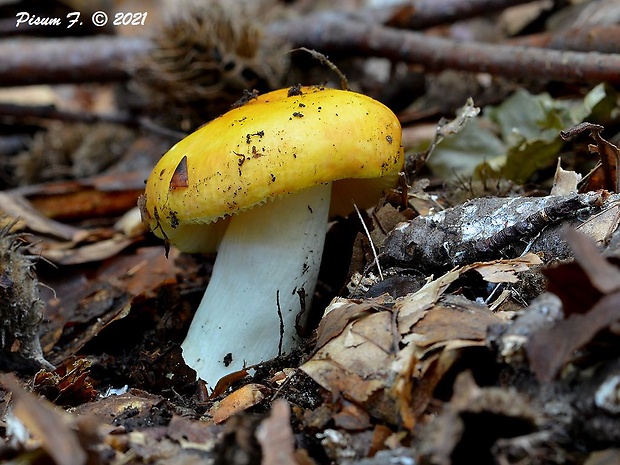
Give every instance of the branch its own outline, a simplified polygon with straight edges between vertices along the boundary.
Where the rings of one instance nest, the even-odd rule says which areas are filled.
[[[620,55],[612,54],[574,52],[506,45],[495,45],[472,42],[464,42],[352,21],[335,21],[322,15],[314,15],[285,22],[274,23],[267,29],[271,34],[294,41],[296,46],[303,46],[327,53],[345,53],[388,58],[395,62],[403,62],[422,65],[429,70],[442,70],[448,68],[474,72],[484,72],[516,78],[536,78],[563,81],[620,83]]]
[[[531,0],[418,0],[414,2],[408,0],[394,5],[362,9],[348,14],[349,19],[372,23],[379,23],[393,27],[407,29],[422,29],[488,14],[506,9],[512,6],[533,2]],[[337,11],[334,15],[339,15],[342,13]]]
[[[293,43],[293,47],[308,47],[324,53],[342,53],[366,56],[385,57],[394,61],[421,65],[430,70],[456,69],[473,72],[483,72],[515,78],[533,78],[573,82],[620,82],[620,55],[553,50],[511,45],[496,45],[472,42],[464,42],[345,19],[340,15],[329,12],[291,20],[273,23],[266,28],[265,32]],[[97,37],[74,39],[10,39],[1,41],[0,54],[0,87],[47,83],[97,82],[128,79],[135,60],[152,50],[153,44],[146,38]]]
[[[145,55],[152,47],[151,41],[144,38],[111,37],[104,36],[85,39],[62,38],[56,39],[7,39],[1,41],[0,52],[0,86],[6,87],[19,85],[115,81],[116,80],[126,80],[133,61],[139,56]]]

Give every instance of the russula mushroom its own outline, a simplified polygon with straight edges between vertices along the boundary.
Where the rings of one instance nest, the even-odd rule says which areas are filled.
[[[404,161],[399,120],[386,106],[362,94],[320,87],[294,87],[264,94],[206,124],[173,146],[160,160],[147,180],[143,209],[145,218],[154,233],[184,252],[218,252],[210,281],[182,346],[184,359],[211,388],[225,375],[289,351],[298,341],[296,321],[304,308],[309,306],[317,279],[329,217],[349,214],[355,204],[361,208],[372,207],[385,189],[395,185]]]

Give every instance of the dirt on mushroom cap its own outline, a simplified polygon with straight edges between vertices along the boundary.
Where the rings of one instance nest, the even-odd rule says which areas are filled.
[[[348,198],[340,203],[350,209],[354,200],[361,208],[377,200],[383,189],[394,185],[404,159],[401,143],[401,129],[398,120],[389,108],[367,96],[353,92],[319,87],[300,87],[301,94],[284,89],[262,95],[210,122],[172,147],[161,159],[149,177],[146,188],[146,208],[153,230],[160,226],[166,230],[185,224],[207,223],[250,208],[272,198],[302,190],[317,184],[355,178],[360,181],[349,181],[345,189]],[[343,214],[342,207],[334,206],[332,213]],[[380,180],[366,183],[362,189],[357,184],[369,179]]]

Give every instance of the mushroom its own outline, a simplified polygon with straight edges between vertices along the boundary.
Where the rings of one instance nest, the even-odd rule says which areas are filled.
[[[399,121],[390,109],[375,100],[358,93],[321,87],[296,87],[275,91],[259,96],[213,120],[173,146],[160,160],[147,180],[143,209],[145,219],[154,233],[185,252],[218,252],[211,278],[182,346],[184,360],[212,389],[223,376],[290,351],[300,341],[295,327],[301,322],[315,289],[329,217],[351,213],[354,203],[362,209],[374,205],[385,189],[394,186],[404,162]]]

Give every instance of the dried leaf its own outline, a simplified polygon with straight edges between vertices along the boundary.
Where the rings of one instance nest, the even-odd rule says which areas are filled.
[[[10,191],[10,195],[23,195],[43,216],[59,220],[75,220],[83,218],[106,217],[121,215],[135,206],[139,195],[144,192],[144,179],[148,176],[148,172],[133,171],[116,173],[109,175],[99,175],[84,179],[68,181],[62,181],[28,186]]]
[[[265,398],[266,387],[259,384],[247,384],[242,387],[234,391],[217,404],[212,407],[209,412],[216,424],[221,423],[230,417],[262,402]]]
[[[427,283],[418,291],[414,293],[397,300],[394,308],[397,315],[398,329],[401,335],[409,333],[412,326],[424,316],[425,312],[435,304],[451,283],[460,277],[462,270],[453,270],[434,280]]]
[[[584,346],[593,339],[598,332],[606,328],[620,318],[620,293],[614,293],[601,298],[591,310],[584,314],[573,314],[566,320],[561,321],[550,328],[543,329],[534,333],[525,346],[530,365],[539,380],[544,381],[552,381],[566,363],[570,361],[574,351]]]
[[[58,405],[69,406],[76,406],[93,400],[97,397],[98,393],[93,384],[93,380],[89,378],[91,364],[90,361],[84,358],[76,358],[69,360],[59,367],[53,372],[45,371],[41,371],[36,374],[34,378],[34,391],[44,396]]]
[[[264,465],[292,465],[296,463],[295,454],[295,441],[290,423],[290,408],[288,402],[283,399],[277,399],[272,406],[270,416],[261,422],[256,431],[256,437],[261,447],[262,455],[261,463]]]
[[[617,192],[620,188],[620,170],[616,169],[620,158],[620,149],[603,138],[601,134],[604,128],[603,126],[586,122],[583,122],[567,130],[560,133],[563,139],[568,139],[585,131],[589,131],[591,136],[597,144],[589,146],[590,151],[598,154],[601,162],[587,175],[584,181],[584,185],[579,188],[583,192],[604,189],[610,191]]]
[[[343,312],[334,319],[338,330],[330,332],[325,344],[319,347],[314,356],[300,368],[323,387],[363,407],[371,416],[413,428],[417,416],[421,414],[431,398],[433,389],[457,358],[456,354],[460,348],[484,345],[488,327],[501,321],[486,308],[462,298],[442,297],[443,291],[469,268],[465,267],[448,273],[428,283],[417,292],[397,300],[393,308],[368,306],[370,302],[339,304]],[[333,419],[350,420],[347,412],[340,412]],[[431,350],[433,355],[422,361]],[[358,426],[364,422],[351,421]]]
[[[388,373],[387,369],[393,356],[394,345],[391,312],[384,310],[355,320],[348,325],[338,337],[334,338],[318,350],[311,360],[302,365],[301,369],[321,385],[332,392],[342,392],[347,399],[364,404],[378,390],[385,388],[388,383]]]
[[[583,465],[620,465],[620,448],[609,448],[603,450],[592,452],[585,461]]]
[[[13,408],[13,414],[23,423],[30,433],[36,436],[41,442],[42,446],[57,465],[85,465],[87,458],[86,453],[82,447],[75,432],[71,429],[65,416],[50,403],[33,395],[21,388],[16,378],[11,375],[5,374],[0,377],[0,383],[12,393],[14,403]]]
[[[500,324],[502,320],[494,314],[486,307],[459,296],[446,296],[443,300],[432,308],[412,329],[412,337],[403,339],[404,341],[413,340],[416,345],[427,350],[435,350],[440,347],[455,343],[455,341],[464,341],[463,345],[468,346],[484,344],[489,326],[496,324]]]
[[[215,445],[219,430],[214,429],[214,426],[204,421],[191,420],[187,418],[176,415],[174,415],[167,427],[167,436],[176,441],[184,448],[208,450],[212,449]]]
[[[578,192],[578,184],[582,178],[581,174],[571,170],[564,170],[561,166],[561,160],[559,157],[554,178],[553,186],[550,193],[552,195],[566,195]]]
[[[585,272],[593,286],[603,294],[608,294],[620,289],[620,270],[609,262],[601,255],[599,250],[591,238],[582,233],[569,228],[565,233],[577,262]]]
[[[317,331],[317,348],[322,347],[333,338],[339,335],[350,322],[356,319],[361,318],[373,311],[373,306],[371,302],[356,303],[349,300],[335,297],[326,309],[324,315],[319,324]]]
[[[135,240],[120,234],[113,238],[74,248],[67,248],[66,244],[62,247],[53,248],[46,247],[46,243],[41,243],[34,247],[42,256],[53,263],[60,265],[74,265],[105,260],[116,255],[134,242]]]
[[[513,259],[497,260],[482,263],[480,262],[473,264],[465,268],[476,270],[482,276],[485,281],[493,283],[515,283],[519,281],[516,273],[527,271],[532,266],[540,265],[543,263],[539,256],[533,253],[529,253],[524,256]]]
[[[0,192],[0,210],[10,217],[15,219],[19,218],[26,226],[30,231],[58,238],[67,241],[71,241],[80,239],[88,234],[86,231],[63,224],[53,220],[45,216],[23,197],[19,195]]]
[[[592,216],[575,228],[577,230],[585,234],[594,240],[597,244],[601,245],[607,243],[613,232],[617,230],[620,223],[620,206],[616,201],[610,205],[605,207],[602,211]]]

